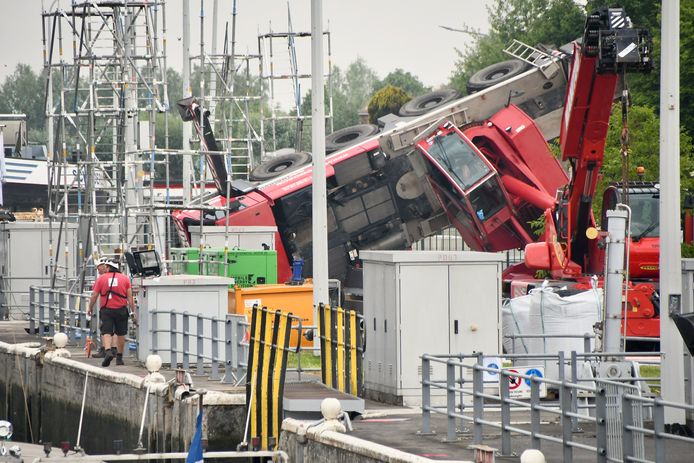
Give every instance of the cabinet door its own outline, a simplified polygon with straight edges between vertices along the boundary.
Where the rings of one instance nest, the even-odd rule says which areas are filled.
[[[413,264],[400,266],[399,290],[400,298],[400,321],[399,340],[400,354],[399,365],[400,389],[421,389],[421,354],[445,354],[449,352],[448,318],[449,302],[448,279],[448,267],[444,265]],[[436,373],[439,378],[441,373],[435,366]]]
[[[450,320],[451,352],[470,354],[474,351],[490,354],[498,354],[500,343],[500,277],[498,264],[476,264],[454,265],[450,266]]]
[[[375,390],[382,390],[384,383],[383,366],[384,360],[383,355],[384,349],[383,322],[385,314],[385,304],[386,296],[384,288],[385,273],[388,266],[376,263],[368,262],[364,271],[363,289],[364,293],[364,319],[366,331],[366,348],[364,362],[364,379],[366,387]]]

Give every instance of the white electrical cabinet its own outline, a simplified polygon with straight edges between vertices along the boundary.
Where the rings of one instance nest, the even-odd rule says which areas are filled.
[[[435,251],[361,251],[360,256],[364,265],[364,313],[367,341],[364,363],[365,390],[368,398],[394,403],[409,405],[421,405],[421,355],[482,352],[486,355],[498,355],[501,347],[501,287],[502,255],[469,251],[457,252]],[[433,379],[445,379],[445,365],[433,365],[431,373]],[[445,396],[445,390],[434,395]]]
[[[277,227],[269,226],[228,226],[228,245],[229,249],[253,250],[275,250],[275,238],[277,231]],[[202,234],[206,247],[221,248],[225,247],[225,240],[227,233],[224,226],[202,226]],[[191,246],[195,247],[199,247],[201,234],[199,227],[191,227]]]
[[[48,222],[10,222],[0,224],[0,318],[26,319],[29,311],[29,286],[51,286],[51,264],[50,239],[52,234],[52,254],[54,258],[55,282],[57,288],[64,288],[66,280],[75,279],[77,256],[77,224],[68,224],[60,231],[59,225],[54,224],[50,228]]]
[[[186,311],[190,314],[189,323],[189,354],[194,355],[198,353],[195,334],[197,330],[197,314],[207,317],[215,317],[223,320],[218,325],[218,332],[213,334],[210,321],[203,320],[203,333],[206,338],[203,343],[204,355],[211,356],[211,336],[224,336],[224,320],[228,311],[228,287],[234,283],[233,278],[191,275],[173,275],[143,280],[137,294],[139,307],[138,346],[138,359],[144,362],[149,354],[155,353],[153,347],[156,346],[156,353],[161,356],[163,363],[171,363],[171,323],[169,314],[153,314],[152,311],[172,311],[181,312]],[[177,317],[176,335],[177,361],[182,361],[183,335],[182,317]],[[219,355],[223,354],[224,344],[219,345]],[[153,316],[156,316],[156,326],[153,326]]]

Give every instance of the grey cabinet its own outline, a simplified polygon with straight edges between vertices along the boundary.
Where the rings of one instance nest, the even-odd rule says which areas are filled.
[[[364,263],[364,315],[367,332],[367,346],[364,363],[365,389],[368,397],[391,402],[415,405],[421,402],[421,354],[471,353],[479,350],[489,355],[499,354],[501,344],[501,281],[502,257],[496,254],[472,252],[406,251],[361,251],[360,256]],[[431,374],[439,379],[446,377],[444,365],[433,365]]]
[[[0,318],[6,316],[11,319],[26,319],[29,308],[29,286],[51,286],[51,255],[50,244],[52,235],[52,254],[55,260],[56,288],[64,288],[66,280],[75,279],[78,254],[77,252],[77,224],[66,224],[60,234],[59,226],[54,223],[51,228],[48,222],[12,222],[0,224]]]

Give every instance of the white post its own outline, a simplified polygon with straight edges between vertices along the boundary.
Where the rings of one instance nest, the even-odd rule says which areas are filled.
[[[680,195],[679,84],[679,0],[663,0],[662,5],[660,99],[660,236],[660,339],[662,356],[661,371],[662,396],[665,401],[684,403],[684,372],[683,343],[680,335],[669,314],[681,312],[681,293],[680,208]],[[668,406],[665,410],[665,424],[685,423],[685,412]]]
[[[622,210],[610,210],[606,212],[608,220],[607,267],[605,284],[606,304],[603,348],[604,352],[614,353],[622,351],[620,328],[622,316],[622,300],[624,277],[624,265],[627,212]]]
[[[192,95],[190,79],[190,0],[183,0],[183,10],[182,14],[183,22],[183,31],[182,35],[183,49],[182,89],[184,98]],[[182,168],[183,200],[184,204],[188,204],[192,199],[192,176],[193,170],[191,154],[184,154],[182,160]],[[190,152],[190,140],[192,136],[192,122],[182,122],[182,149],[186,152]]]
[[[313,160],[312,183],[313,188],[312,193],[312,237],[313,249],[312,264],[314,315],[314,320],[318,321],[317,308],[320,303],[328,304],[328,280],[329,276],[327,236],[327,207],[326,184],[325,149],[324,84],[323,79],[323,55],[322,0],[311,0],[312,66],[312,152]],[[317,336],[314,342],[318,342]]]

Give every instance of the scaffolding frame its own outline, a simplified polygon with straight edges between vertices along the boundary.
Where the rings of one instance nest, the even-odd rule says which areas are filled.
[[[168,174],[169,150],[157,152],[155,143],[156,115],[168,110],[166,73],[165,4],[164,0],[80,1],[72,0],[67,8],[61,8],[60,2],[53,2],[50,10],[42,9],[44,70],[46,81],[46,126],[48,138],[48,217],[50,225],[49,253],[51,258],[51,280],[61,271],[53,261],[54,251],[65,245],[61,241],[64,226],[69,223],[78,223],[77,264],[77,284],[83,288],[92,260],[99,256],[121,257],[130,247],[153,246],[163,233],[158,228],[167,228],[167,219],[148,201],[154,198],[152,179],[157,165],[163,165]],[[168,145],[168,127],[165,122],[165,145]],[[71,42],[73,53],[64,53]],[[149,196],[144,194],[149,179]]]

